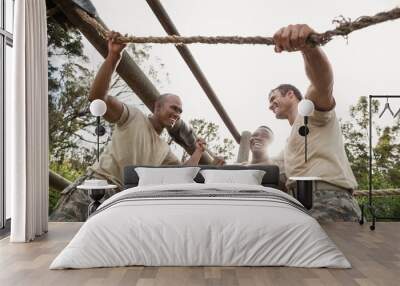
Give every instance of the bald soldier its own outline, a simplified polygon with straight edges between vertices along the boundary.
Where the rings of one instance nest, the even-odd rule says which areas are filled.
[[[282,84],[272,90],[268,96],[269,108],[275,115],[277,119],[287,120],[291,127],[291,132],[278,161],[283,161],[283,169],[287,177],[316,176],[323,180],[316,182],[316,187],[313,191],[314,206],[311,212],[314,217],[321,221],[356,221],[360,215],[359,206],[352,196],[352,191],[358,187],[346,155],[340,126],[335,111],[335,100],[333,94],[333,75],[331,66],[324,52],[319,47],[311,48],[306,45],[306,39],[313,31],[308,25],[291,25],[281,29],[274,34],[275,50],[278,54],[284,51],[301,53],[304,61],[306,74],[311,83],[304,97],[310,100],[315,104],[315,112],[309,119],[308,150],[308,162],[304,163],[304,138],[299,133],[299,129],[303,124],[303,117],[298,114],[297,108],[299,101],[303,98],[301,93],[295,86],[288,84]],[[294,182],[287,181],[287,187],[291,189],[295,188]]]
[[[123,186],[122,178],[123,168],[128,165],[176,165],[181,164],[177,157],[171,151],[168,144],[159,137],[164,128],[171,128],[180,118],[182,111],[182,104],[181,100],[177,95],[169,94],[164,94],[160,96],[156,102],[153,114],[148,117],[135,107],[131,105],[124,104],[115,97],[107,95],[112,75],[116,68],[121,58],[121,54],[126,45],[115,42],[115,38],[121,34],[114,32],[110,32],[108,36],[108,55],[99,70],[92,85],[89,98],[90,102],[96,99],[102,99],[107,104],[107,111],[104,116],[106,121],[117,124],[110,143],[101,155],[99,162],[90,168],[94,172],[95,176],[105,178],[121,187]],[[183,164],[188,165],[197,165],[205,149],[205,144],[204,140],[200,139],[196,141],[196,147],[194,152],[190,158]]]
[[[122,177],[124,167],[128,165],[176,165],[181,164],[177,157],[173,154],[168,145],[160,136],[164,129],[172,127],[180,118],[182,111],[182,101],[177,95],[169,94],[162,94],[155,103],[153,115],[147,116],[135,107],[121,102],[115,97],[107,95],[112,75],[121,59],[121,54],[126,45],[114,42],[119,33],[111,32],[108,36],[108,54],[97,74],[90,90],[89,100],[101,99],[107,104],[107,112],[103,115],[106,121],[116,124],[111,141],[100,156],[99,161],[89,168],[87,175],[102,179],[106,179],[111,183],[116,184],[121,191],[124,183]],[[88,196],[83,192],[72,189],[62,197],[50,218],[59,221],[85,221],[89,202]],[[205,149],[205,141],[198,138],[194,152],[184,165],[197,165]],[[222,160],[218,157],[215,163],[222,164]],[[112,193],[108,192],[106,197]]]

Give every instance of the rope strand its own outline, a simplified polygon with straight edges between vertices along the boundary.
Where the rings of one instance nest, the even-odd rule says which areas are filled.
[[[192,36],[188,37],[172,35],[173,36],[155,37],[153,36],[147,37],[130,36],[126,35],[117,38],[116,41],[120,43],[142,43],[165,44],[173,44],[177,45],[190,44],[235,44],[274,45],[274,41],[272,37],[254,36],[245,37],[237,36],[217,36],[213,37],[199,36]],[[337,28],[321,33],[311,34],[307,41],[310,46],[324,45],[330,41],[335,36],[348,36],[351,32],[365,28],[372,25],[400,18],[400,8],[395,8],[386,12],[381,12],[373,16],[363,16],[358,18],[353,22],[341,16],[339,20],[334,20],[333,23],[337,24]],[[107,30],[93,18],[87,14],[83,10],[77,9],[80,14],[88,23],[92,24],[103,38],[106,38]]]

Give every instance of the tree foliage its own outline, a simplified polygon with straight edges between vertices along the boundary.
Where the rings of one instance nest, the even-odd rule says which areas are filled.
[[[48,100],[49,108],[49,140],[50,162],[57,162],[59,165],[71,158],[80,158],[83,165],[91,164],[93,152],[91,147],[79,143],[83,138],[79,131],[93,125],[93,119],[88,111],[88,103],[87,96],[93,76],[93,72],[87,67],[88,61],[87,57],[83,53],[82,35],[76,30],[72,29],[67,31],[53,19],[49,18],[47,23],[48,29],[48,91],[49,96]],[[50,166],[56,166],[54,163]]]
[[[380,106],[379,101],[373,99],[371,107],[373,123],[373,137],[378,140],[373,140],[372,153],[372,183],[373,189],[400,188],[400,158],[399,131],[400,127],[399,118],[395,119],[391,126],[381,127],[377,121]],[[368,102],[366,97],[360,97],[356,105],[350,107],[350,114],[352,119],[342,124],[342,129],[345,141],[345,149],[355,176],[359,185],[359,189],[367,190],[369,186],[368,176],[369,172],[368,168],[369,164],[369,109]],[[376,209],[376,213],[381,217],[400,217],[400,197],[378,197],[373,199],[373,204]],[[358,197],[357,199],[360,204],[368,204],[368,197]]]
[[[373,123],[373,132],[372,136],[378,140],[373,140],[372,155],[372,168],[373,172],[372,181],[374,189],[394,188],[400,186],[400,146],[399,142],[400,122],[399,118],[395,119],[391,126],[382,127],[378,124],[377,119],[380,105],[378,100],[373,100],[371,108]],[[369,109],[367,97],[360,97],[356,105],[350,107],[351,120],[342,123],[342,130],[345,142],[345,150],[355,176],[359,184],[359,189],[368,189],[369,144]]]
[[[204,119],[193,119],[189,121],[189,123],[195,132],[198,137],[202,138],[206,141],[208,149],[214,154],[222,157],[226,160],[232,159],[234,155],[233,151],[234,147],[234,143],[233,140],[226,138],[221,139],[219,132],[219,126],[213,122],[209,122]],[[187,152],[184,152],[181,161],[183,162],[187,160],[188,156]]]

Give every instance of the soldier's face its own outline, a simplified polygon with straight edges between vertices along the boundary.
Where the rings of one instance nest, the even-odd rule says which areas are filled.
[[[179,97],[174,95],[172,95],[167,97],[164,101],[160,103],[156,112],[157,112],[157,116],[162,126],[168,128],[172,128],[178,120],[179,120],[182,113],[182,103]]]
[[[269,96],[269,108],[275,115],[277,119],[287,119],[288,117],[289,111],[291,110],[293,103],[292,97],[294,96],[293,92],[291,91],[287,92],[284,96],[278,89],[273,91],[272,91],[270,95]]]
[[[267,129],[263,128],[259,128],[251,135],[250,140],[250,148],[251,152],[267,152],[267,148],[270,143],[271,143],[272,139],[272,135]]]

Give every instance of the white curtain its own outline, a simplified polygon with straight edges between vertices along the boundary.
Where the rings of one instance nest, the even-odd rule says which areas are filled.
[[[48,161],[48,106],[47,43],[46,9],[45,0],[16,0],[15,5],[13,58],[14,62],[12,93],[6,99],[6,185],[11,191],[11,233],[10,242],[26,242],[30,241],[46,232],[48,228],[48,176],[49,172]]]

